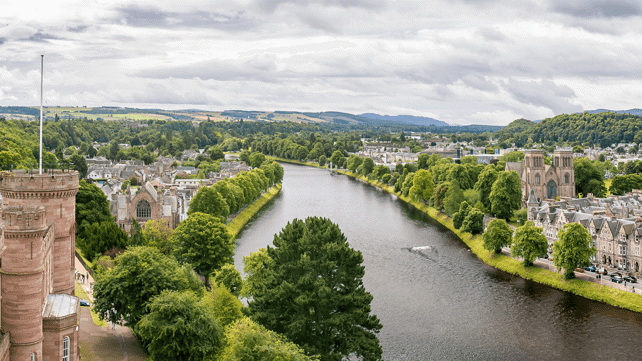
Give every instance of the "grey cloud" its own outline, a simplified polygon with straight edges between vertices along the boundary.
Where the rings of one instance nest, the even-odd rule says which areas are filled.
[[[128,6],[119,8],[116,16],[118,21],[122,20],[128,25],[136,27],[163,28],[179,28],[183,27],[192,28],[209,28],[227,31],[238,31],[247,30],[255,28],[258,24],[255,20],[249,18],[243,11],[232,15],[219,13],[201,11],[185,12],[166,12],[150,7]]]
[[[386,6],[385,1],[381,0],[256,0],[255,3],[259,9],[270,12],[272,12],[281,5],[286,4],[293,4],[299,6],[305,6],[313,4],[318,4],[324,6],[331,7],[354,8],[362,8],[372,10],[382,8]]]
[[[274,82],[277,71],[276,63],[269,56],[264,58],[230,61],[208,61],[184,66],[168,67],[144,70],[134,74],[134,76],[146,78],[155,78],[159,79],[172,78],[190,79],[197,78],[208,80],[230,81],[235,80],[255,80],[267,82]]]
[[[72,32],[78,33],[85,32],[83,31],[90,27],[87,25],[77,25],[79,26],[71,27],[67,27],[66,30]]]
[[[581,106],[571,102],[571,98],[576,98],[575,92],[569,87],[565,85],[559,85],[550,80],[530,81],[522,81],[510,79],[504,84],[503,88],[517,100],[523,103],[539,107],[544,107],[550,109],[556,114],[567,112],[574,112],[583,110]]]
[[[129,103],[148,103],[171,104],[208,104],[209,99],[204,92],[193,91],[189,91],[182,94],[170,88],[163,84],[155,83],[149,83],[145,92],[132,94],[126,98],[119,100]]]
[[[619,0],[615,1],[611,0],[568,0],[566,1],[554,1],[550,8],[556,12],[569,15],[576,17],[586,17],[590,18],[609,17],[625,17],[638,16],[642,14],[642,4],[636,0]]]
[[[6,38],[0,38],[0,45],[4,44],[8,39]]]
[[[21,39],[24,40],[38,42],[45,42],[48,40],[52,40],[61,39],[61,38],[51,34],[43,33],[39,31],[38,32],[25,39]]]
[[[491,28],[480,28],[482,29],[478,29],[476,33],[480,36],[485,40],[492,41],[504,41],[507,39],[505,35],[499,31],[495,29]]]

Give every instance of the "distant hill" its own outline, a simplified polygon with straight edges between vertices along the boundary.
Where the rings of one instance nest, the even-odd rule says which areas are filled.
[[[426,117],[407,115],[399,115],[395,116],[385,115],[381,115],[373,113],[364,113],[359,115],[359,116],[367,118],[381,120],[399,122],[409,124],[424,126],[428,126],[432,125],[439,126],[450,126],[448,123],[438,120],[432,118]]]
[[[517,119],[512,122],[500,130],[496,132],[494,136],[500,139],[509,138],[516,134],[519,134],[533,127],[536,123],[526,119]]]
[[[638,116],[642,116],[642,109],[637,108],[626,110],[613,110],[603,109],[591,110],[585,111],[591,114],[607,112],[613,112],[619,114],[629,114]]]

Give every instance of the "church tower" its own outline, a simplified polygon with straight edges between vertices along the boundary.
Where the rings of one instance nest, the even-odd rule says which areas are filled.
[[[557,185],[557,194],[561,197],[575,197],[575,181],[574,177],[573,154],[572,150],[568,149],[563,150],[555,150],[553,157],[555,169],[559,182]]]

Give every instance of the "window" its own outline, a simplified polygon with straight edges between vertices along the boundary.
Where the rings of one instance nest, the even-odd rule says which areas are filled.
[[[565,176],[565,183],[568,183],[566,184],[570,183],[570,177],[568,173],[566,173]]]
[[[30,361],[35,361],[36,359],[35,353],[32,353],[30,356]]]
[[[70,359],[69,353],[70,347],[70,338],[67,336],[66,336],[63,341],[63,356],[62,361],[69,361]]]
[[[139,218],[150,218],[151,216],[151,207],[148,201],[144,199],[137,204],[136,209],[136,217]]]
[[[626,255],[626,246],[624,246],[620,245],[619,248],[619,255]]]
[[[641,247],[637,246],[634,248],[635,252],[635,256],[640,256],[640,248]]]
[[[535,177],[535,184],[540,184],[541,178],[539,174],[536,174]]]

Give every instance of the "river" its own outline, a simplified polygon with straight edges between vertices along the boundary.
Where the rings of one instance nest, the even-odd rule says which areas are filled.
[[[327,217],[337,224],[346,236],[350,245],[363,253],[365,269],[364,286],[373,295],[372,312],[380,318],[383,328],[378,335],[386,360],[642,360],[642,314],[609,306],[513,276],[484,264],[450,231],[392,195],[352,178],[315,168],[283,164],[285,172],[282,191],[249,223],[238,237],[235,262],[237,268],[242,271],[242,257],[271,244],[274,235],[294,218],[304,219],[309,216]]]

